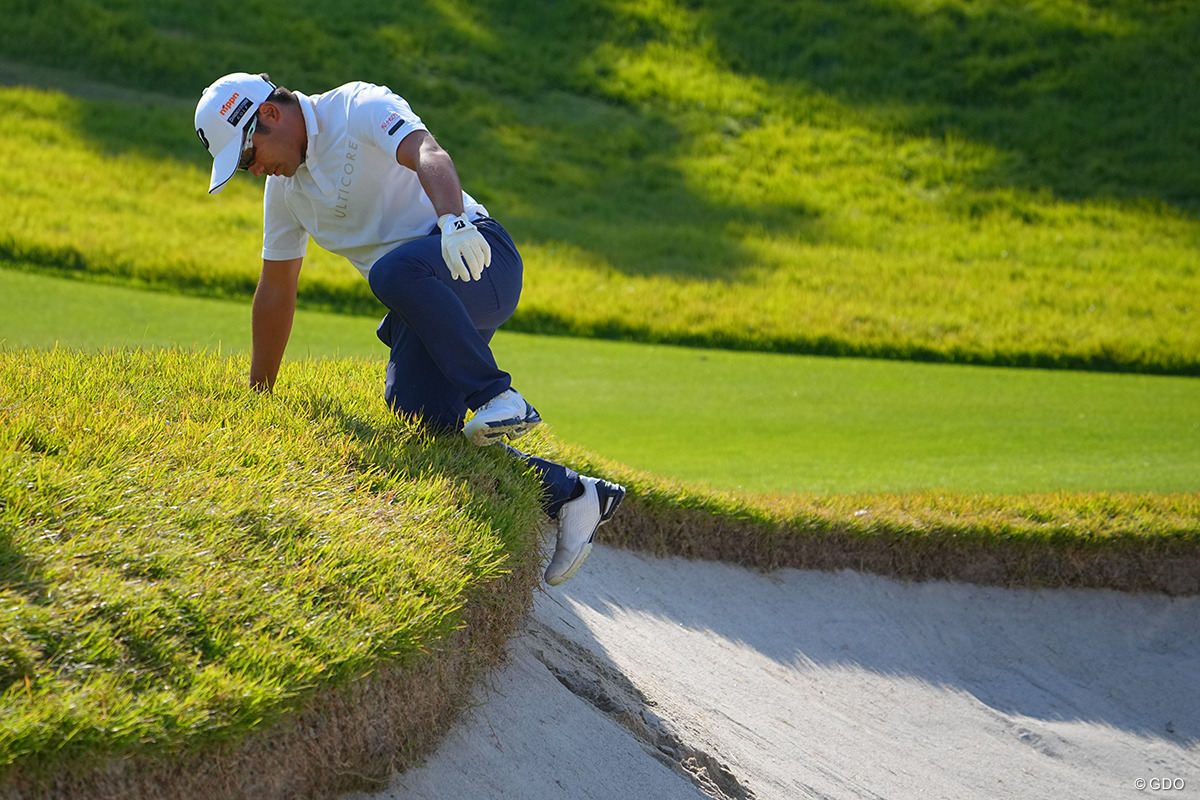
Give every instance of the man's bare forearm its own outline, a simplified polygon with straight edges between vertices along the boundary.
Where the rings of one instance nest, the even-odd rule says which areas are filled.
[[[262,275],[254,297],[252,312],[252,350],[249,382],[252,388],[263,390],[273,389],[291,332],[296,302],[296,280],[299,269],[299,262],[265,262]]]
[[[397,148],[397,162],[413,170],[417,175],[438,216],[449,214],[457,216],[463,213],[462,185],[451,157],[427,131],[416,131],[405,138]]]

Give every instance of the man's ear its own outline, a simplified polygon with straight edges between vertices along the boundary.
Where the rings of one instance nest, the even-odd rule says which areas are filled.
[[[278,123],[281,118],[280,110],[277,104],[269,101],[264,101],[259,107],[257,112],[260,118],[270,123]]]

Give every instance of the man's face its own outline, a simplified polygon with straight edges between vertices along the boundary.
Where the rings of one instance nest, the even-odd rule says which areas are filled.
[[[304,161],[306,138],[302,128],[298,130],[279,111],[279,107],[265,102],[259,109],[259,121],[246,145],[247,149],[253,145],[253,157],[248,159],[246,169],[256,177],[276,175],[292,177]]]

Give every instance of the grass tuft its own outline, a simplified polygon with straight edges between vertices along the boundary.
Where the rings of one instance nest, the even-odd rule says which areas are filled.
[[[5,632],[0,651],[0,766],[183,750],[237,737],[302,706],[316,690],[340,686],[385,664],[410,664],[461,625],[461,608],[487,584],[532,557],[540,515],[536,484],[513,461],[455,439],[434,439],[386,411],[363,364],[315,362],[295,368],[287,395],[263,396],[244,388],[247,363],[180,351],[142,352],[112,351],[92,356],[58,352],[5,351],[0,358],[0,419],[0,619]]]

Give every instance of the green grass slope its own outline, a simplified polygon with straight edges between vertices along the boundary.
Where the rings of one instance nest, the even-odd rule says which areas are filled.
[[[1123,0],[800,2],[482,3],[450,13],[437,3],[328,5],[267,0],[248,15],[235,5],[51,1],[10,8],[0,40],[8,82],[81,87],[102,99],[7,90],[0,125],[4,166],[0,258],[171,289],[225,295],[251,292],[257,271],[259,191],[245,179],[216,199],[204,195],[204,154],[190,132],[192,105],[201,88],[226,70],[265,69],[291,87],[315,92],[352,78],[388,83],[408,97],[455,156],[468,188],[514,231],[528,259],[530,280],[513,329],[721,347],[1010,365],[1200,374],[1195,186],[1200,63],[1192,47],[1200,22],[1194,3]],[[346,310],[371,311],[376,303],[351,268],[315,256],[301,283],[305,303]]]
[[[353,362],[312,362],[292,371],[293,388],[287,399],[254,394],[243,385],[247,361],[176,351],[70,354],[64,351],[0,351],[0,659],[0,782],[134,757],[184,759],[200,749],[224,746],[305,711],[317,696],[397,667],[422,675],[433,692],[447,666],[430,671],[471,605],[509,610],[507,619],[476,619],[491,625],[451,648],[452,659],[479,669],[494,659],[528,601],[542,519],[535,480],[502,453],[474,448],[460,438],[435,440],[397,419],[377,401],[374,378]],[[451,698],[461,699],[473,671],[453,674]],[[513,573],[524,577],[512,589],[493,595]]]

